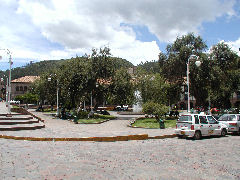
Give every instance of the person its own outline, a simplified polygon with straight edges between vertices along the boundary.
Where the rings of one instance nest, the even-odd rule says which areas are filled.
[[[175,117],[178,117],[179,115],[179,113],[177,109],[175,112]]]
[[[62,107],[61,110],[61,119],[65,119],[66,118],[65,107]]]

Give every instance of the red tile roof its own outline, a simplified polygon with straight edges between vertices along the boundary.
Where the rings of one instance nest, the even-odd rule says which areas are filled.
[[[38,76],[25,76],[11,81],[12,82],[15,83],[13,82],[26,83],[32,83],[36,80],[41,78]]]

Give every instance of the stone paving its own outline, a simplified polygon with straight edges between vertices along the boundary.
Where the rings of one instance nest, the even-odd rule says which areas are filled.
[[[56,138],[87,137],[103,137],[118,136],[122,136],[140,134],[147,134],[150,136],[157,136],[169,134],[169,135],[174,133],[174,128],[162,129],[152,129],[134,128],[128,127],[130,120],[141,116],[133,115],[119,115],[113,111],[113,115],[117,116],[117,120],[111,120],[107,122],[100,124],[74,124],[73,122],[66,120],[62,120],[54,117],[50,114],[47,113],[37,112],[33,109],[29,109],[30,112],[43,119],[45,124],[45,128],[41,129],[33,130],[27,130],[7,132],[1,132],[2,135],[17,136],[26,137],[51,137]],[[0,113],[5,111],[3,103],[0,103]]]
[[[196,141],[189,139],[180,139],[176,138],[166,139],[108,142],[62,142],[50,141],[44,142],[26,141],[7,139],[0,139],[0,180],[34,180],[42,179],[51,180],[70,179],[75,180],[84,179],[121,179],[125,180],[140,179],[171,179],[208,180],[214,179],[223,180],[227,179],[240,180],[240,136],[229,135],[225,137],[211,138],[203,138],[202,140]],[[33,112],[45,119],[46,124],[46,128],[38,130],[13,132],[0,132],[1,133],[9,133],[9,135],[49,137],[50,136],[60,137],[105,136],[122,135],[147,133],[151,136],[172,133],[174,129],[167,129],[163,130],[157,129],[134,129],[127,127],[130,117],[117,117],[121,120],[114,120],[98,125],[77,125],[65,120],[55,119],[50,116],[37,112]],[[1,104],[0,102],[0,111],[3,112]]]
[[[6,102],[0,102],[0,114],[8,114],[8,108],[6,106]],[[11,108],[11,105],[10,106]]]
[[[240,180],[240,140],[240,136],[230,136],[216,138],[207,138],[197,141],[176,138],[139,141],[97,142],[44,142],[22,141],[0,139],[0,180],[35,180],[41,179],[52,180],[71,179],[69,180],[104,179],[140,180],[150,179],[177,180],[175,179],[186,180]]]

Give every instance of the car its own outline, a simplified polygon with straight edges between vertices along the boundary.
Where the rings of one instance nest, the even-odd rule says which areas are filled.
[[[20,101],[11,100],[10,103],[17,104],[21,103],[20,102]]]
[[[219,123],[224,124],[228,127],[228,132],[230,132],[240,134],[240,114],[223,114],[223,115],[219,117],[219,120],[218,118]]]
[[[186,137],[191,137],[197,140],[201,139],[201,137],[206,136],[218,135],[219,136],[225,136],[227,133],[227,126],[223,124],[218,123],[218,122],[214,117],[210,115],[206,115],[202,113],[198,114],[185,114],[181,115],[177,121],[176,126],[175,133],[179,138]]]

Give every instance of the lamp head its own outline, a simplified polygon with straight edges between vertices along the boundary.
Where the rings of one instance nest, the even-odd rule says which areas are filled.
[[[201,61],[197,60],[195,63],[198,68],[201,64]]]

